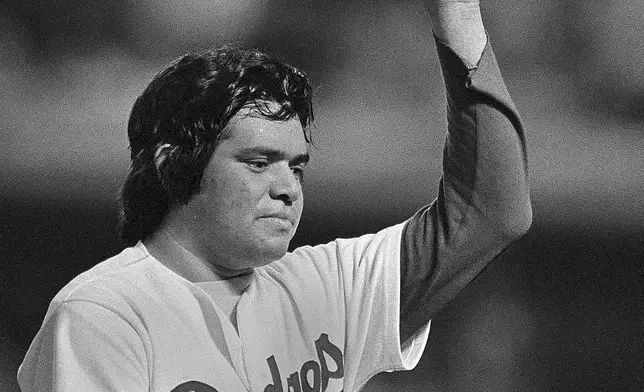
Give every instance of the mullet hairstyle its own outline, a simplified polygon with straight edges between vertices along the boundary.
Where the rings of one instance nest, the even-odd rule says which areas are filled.
[[[309,142],[307,130],[313,121],[311,82],[305,73],[277,59],[255,50],[248,50],[225,44],[219,48],[187,54],[171,63],[168,68],[156,75],[133,106],[128,123],[128,136],[130,145],[131,165],[120,195],[119,234],[128,247],[156,231],[173,203],[186,204],[192,195],[199,191],[203,173],[228,122],[241,108],[251,106],[263,117],[276,121],[285,121],[297,116],[304,130],[304,138]]]

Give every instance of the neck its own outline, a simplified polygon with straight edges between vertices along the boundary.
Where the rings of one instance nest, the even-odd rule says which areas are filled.
[[[252,274],[253,268],[246,268],[237,270],[228,268],[213,264],[196,255],[175,236],[166,227],[161,227],[155,233],[143,240],[143,242],[150,254],[162,264],[174,272],[193,283],[223,280],[239,277]]]

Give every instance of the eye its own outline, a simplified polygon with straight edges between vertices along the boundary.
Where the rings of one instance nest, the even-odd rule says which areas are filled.
[[[300,182],[303,181],[304,177],[304,166],[303,166],[297,165],[299,166],[291,166],[291,169],[294,174],[296,177]]]
[[[256,171],[262,171],[268,168],[269,164],[270,163],[266,160],[261,160],[257,159],[259,160],[254,160],[246,161],[245,163],[252,169]]]

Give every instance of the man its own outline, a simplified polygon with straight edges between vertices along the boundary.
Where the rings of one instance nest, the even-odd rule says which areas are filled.
[[[308,80],[302,72],[259,53],[228,48],[187,55],[156,76],[134,106],[128,126],[133,166],[123,189],[122,236],[132,246],[74,279],[57,294],[18,373],[21,390],[90,391],[357,391],[377,372],[412,368],[418,362],[426,342],[431,318],[494,258],[527,231],[531,221],[524,138],[519,118],[505,89],[484,31],[478,1],[427,0],[447,89],[449,131],[444,152],[443,175],[436,200],[408,220],[374,234],[286,252],[303,210],[302,175],[308,159],[306,128],[313,118]]]

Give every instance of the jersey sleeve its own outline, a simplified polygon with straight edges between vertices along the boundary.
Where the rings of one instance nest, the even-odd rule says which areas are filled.
[[[413,368],[420,359],[428,337],[429,323],[403,345],[399,339],[400,291],[399,263],[401,234],[404,224],[398,224],[374,234],[365,235],[354,239],[339,239],[334,242],[334,258],[338,261],[341,289],[344,297],[345,341],[345,390],[358,390],[374,375],[384,371],[405,370]]]
[[[416,213],[405,225],[402,236],[401,254],[401,337],[403,341],[420,329],[449,301],[480,273],[488,263],[526,232],[531,222],[531,210],[528,190],[526,144],[522,123],[501,76],[493,51],[488,41],[479,64],[469,69],[451,49],[436,41],[447,93],[447,122],[448,128],[443,157],[443,174],[439,184],[436,200]]]
[[[22,392],[50,391],[55,392],[88,391],[148,391],[148,371],[145,351],[141,340],[136,332],[125,320],[106,308],[88,301],[68,301],[61,304],[52,310],[32,344],[18,372],[18,381]]]

